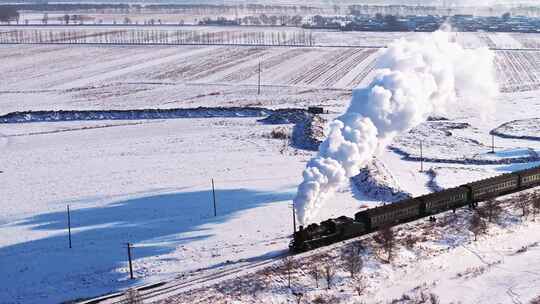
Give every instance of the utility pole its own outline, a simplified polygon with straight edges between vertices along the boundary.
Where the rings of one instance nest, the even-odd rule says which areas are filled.
[[[127,245],[128,255],[129,265],[130,275],[130,279],[134,279],[132,263],[132,258],[131,249],[132,243],[131,245],[128,241]]]
[[[258,95],[260,95],[261,91],[261,61],[259,61],[258,68]]]
[[[214,213],[214,217],[218,216],[217,215],[216,201],[215,190],[214,184],[214,180],[212,177],[212,185],[213,201]]]
[[[423,143],[424,142],[420,141],[420,166],[421,164],[420,172],[421,172],[425,171],[423,169]]]
[[[495,154],[493,153],[495,153],[494,148],[494,134],[492,134],[492,149],[491,153]]]
[[[69,204],[68,206],[67,204],[67,211],[68,227],[68,231],[69,247],[71,250],[72,246],[71,229],[70,209],[70,208]]]

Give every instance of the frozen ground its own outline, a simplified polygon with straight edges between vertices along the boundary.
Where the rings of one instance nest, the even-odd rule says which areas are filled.
[[[498,136],[508,138],[517,138],[535,140],[540,140],[540,138],[538,135],[540,119],[536,118],[532,118],[530,119],[516,120],[505,123],[493,130],[493,134],[495,134]]]
[[[206,119],[150,120],[0,124],[0,207],[0,263],[5,282],[0,287],[0,303],[55,303],[76,298],[93,296],[138,284],[173,278],[191,272],[195,275],[278,256],[286,250],[292,228],[290,204],[303,169],[312,152],[296,149],[283,140],[269,138],[271,131],[278,126],[259,123],[256,118],[210,118]],[[332,112],[324,117],[331,120],[347,106],[352,87],[367,80],[376,53],[366,49],[341,48],[299,49],[283,48],[165,47],[1,46],[0,70],[0,114],[29,110],[117,109],[252,105],[273,108],[323,105]],[[386,177],[392,187],[417,195],[430,192],[430,181],[441,187],[447,187],[533,165],[515,162],[516,157],[540,150],[540,142],[519,138],[494,137],[497,154],[491,156],[491,131],[504,123],[539,117],[540,100],[534,86],[527,86],[523,91],[511,90],[501,95],[494,113],[478,113],[475,108],[453,109],[446,114],[447,121],[432,121],[397,139],[393,144],[409,154],[408,160],[388,148],[378,158],[391,175]],[[381,204],[381,200],[369,198],[349,184],[331,198],[317,220],[353,213],[363,207]],[[424,282],[419,279],[425,272],[437,274],[436,270],[446,258],[465,256],[459,248],[432,260],[410,263],[402,284],[396,286],[388,296],[398,296],[412,286]],[[514,234],[500,233],[492,240],[487,238],[474,250],[482,252],[497,243],[512,249],[535,241],[536,223],[517,227]],[[463,281],[450,279],[453,269],[449,266],[442,270],[440,290],[458,285],[472,289],[481,279]],[[506,71],[534,80],[537,69],[510,68],[517,62],[511,60],[498,71],[501,84],[507,83]],[[513,273],[505,277],[500,270],[482,282],[497,294],[503,281],[516,281],[516,290],[523,290]],[[125,242],[134,243],[136,281],[128,281]],[[439,162],[424,162],[424,170],[433,169],[435,174],[421,173],[416,142],[424,141],[425,156],[438,157]],[[73,248],[68,250],[65,211],[68,203],[72,210]],[[471,159],[495,158],[507,163],[483,165],[458,162],[465,155]],[[256,67],[263,54],[262,95],[256,95]],[[479,264],[472,254],[458,264],[455,273]],[[521,270],[524,266],[519,258],[509,257],[505,268]],[[217,217],[213,216],[211,186],[212,177],[216,183]],[[392,280],[380,279],[382,291]],[[537,258],[535,250],[530,250],[530,260]],[[524,301],[535,295],[523,292]],[[526,133],[530,125],[524,125],[520,132]]]

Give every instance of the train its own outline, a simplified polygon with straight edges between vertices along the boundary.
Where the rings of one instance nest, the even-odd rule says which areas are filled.
[[[436,214],[467,206],[474,208],[482,201],[540,186],[540,166],[508,173],[436,192],[361,211],[355,214],[353,218],[345,216],[326,220],[318,224],[311,224],[306,227],[300,226],[294,233],[288,249],[293,253],[299,253],[360,236],[379,230],[384,227],[389,227],[427,217],[431,218]]]

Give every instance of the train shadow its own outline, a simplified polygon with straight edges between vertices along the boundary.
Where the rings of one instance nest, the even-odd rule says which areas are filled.
[[[159,265],[174,262],[181,263],[182,254],[168,255],[178,250],[184,250],[191,243],[204,240],[215,235],[217,227],[212,226],[225,223],[242,211],[267,205],[282,203],[293,198],[290,192],[264,192],[247,189],[228,189],[216,192],[217,206],[217,217],[214,214],[211,191],[181,192],[143,196],[113,202],[103,207],[72,208],[71,215],[73,249],[68,249],[67,224],[67,215],[65,211],[37,215],[13,224],[2,225],[3,230],[19,231],[28,229],[34,232],[28,233],[34,239],[0,248],[0,267],[4,275],[4,283],[0,290],[0,302],[32,303],[38,298],[40,303],[56,303],[79,297],[90,297],[120,289],[135,283],[128,280],[126,264],[127,254],[127,241],[134,244],[133,252],[137,276],[144,277],[150,274],[159,279],[161,273],[153,273],[155,263]],[[140,258],[152,257],[152,265],[137,262]],[[82,200],[78,207],[89,200]],[[276,253],[268,253],[269,258]],[[41,237],[45,232],[48,237]],[[184,264],[177,269],[185,268]],[[266,258],[264,253],[260,258]]]

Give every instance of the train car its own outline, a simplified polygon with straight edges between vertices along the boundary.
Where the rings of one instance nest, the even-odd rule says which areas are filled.
[[[525,189],[535,187],[540,185],[540,167],[536,167],[528,169],[526,169],[518,172],[520,180],[519,183],[520,188]]]
[[[461,185],[460,187],[453,188],[425,195],[417,198],[418,199],[423,202],[424,215],[432,215],[449,210],[459,208],[469,204],[470,200],[470,189]]]
[[[422,217],[480,202],[484,200],[530,188],[540,186],[540,167],[535,167],[463,185],[456,188],[449,189],[415,198],[409,199],[359,212],[355,214],[354,220],[345,216],[325,221],[320,224],[311,224],[305,229],[301,227],[295,234],[290,246],[291,252],[301,252],[324,246],[375,231],[381,228],[415,220]]]
[[[415,199],[407,199],[402,201],[359,212],[355,214],[355,221],[365,223],[367,230],[375,230],[381,227],[392,226],[399,223],[408,221],[420,217],[422,213],[422,201]]]
[[[471,193],[470,201],[474,203],[489,199],[516,191],[519,187],[519,174],[515,173],[511,173],[509,174],[505,174],[491,178],[490,178],[467,184],[464,186],[469,187]]]

